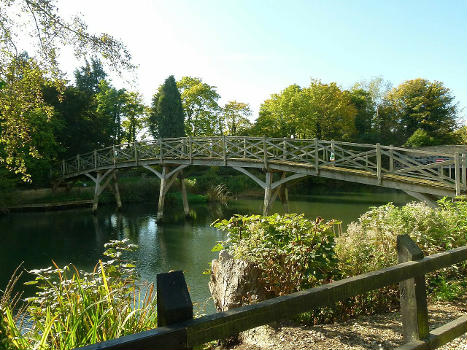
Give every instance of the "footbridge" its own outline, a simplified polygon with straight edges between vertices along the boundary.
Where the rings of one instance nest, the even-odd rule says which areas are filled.
[[[434,205],[435,197],[444,196],[454,197],[466,193],[467,187],[466,172],[467,158],[467,147],[464,152],[448,153],[432,152],[390,146],[307,139],[271,138],[233,136],[195,137],[167,138],[151,141],[122,144],[97,150],[62,161],[60,169],[56,169],[60,179],[65,180],[84,175],[93,180],[95,184],[93,211],[97,209],[99,196],[108,185],[114,193],[119,207],[121,206],[116,174],[119,169],[143,167],[161,179],[158,212],[158,219],[162,219],[165,195],[177,177],[181,180],[182,195],[185,213],[189,212],[182,172],[188,166],[229,166],[248,176],[264,189],[264,199],[263,214],[268,214],[274,201],[278,195],[287,211],[287,183],[306,176],[317,176],[402,190],[414,197]],[[261,169],[260,175],[252,173],[251,169]]]

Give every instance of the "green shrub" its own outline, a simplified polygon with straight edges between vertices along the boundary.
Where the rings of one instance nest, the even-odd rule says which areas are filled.
[[[34,297],[28,298],[26,306],[13,317],[14,301],[10,297],[11,285],[2,298],[0,318],[0,344],[7,349],[69,349],[151,329],[156,327],[156,305],[153,285],[148,286],[144,294],[137,284],[134,263],[123,259],[123,253],[137,247],[124,241],[112,241],[106,244],[106,261],[100,260],[93,272],[80,272],[72,265],[68,265],[63,268],[56,266],[29,272],[37,277],[27,284],[34,284],[39,288]]]
[[[228,239],[221,244],[232,253],[235,258],[244,260],[253,263],[263,271],[262,279],[267,291],[276,296],[287,294],[328,282],[336,277],[337,260],[334,251],[334,241],[335,235],[333,229],[335,221],[311,220],[304,218],[303,214],[289,214],[283,215],[276,214],[269,216],[261,216],[257,215],[247,216],[235,215],[229,220],[217,221],[212,226],[228,232]]]
[[[349,225],[346,233],[337,239],[336,250],[339,261],[339,268],[344,276],[352,276],[397,264],[397,249],[396,244],[397,236],[401,234],[408,234],[417,244],[426,256],[467,244],[467,203],[463,201],[454,202],[444,199],[439,201],[439,208],[433,209],[422,203],[410,203],[400,208],[390,204],[370,209],[356,221]],[[426,276],[429,290],[437,290],[440,282],[439,276],[444,281],[464,278],[467,272],[465,263],[458,266],[454,266]],[[398,293],[389,292],[396,298]],[[383,297],[383,293],[378,293]]]

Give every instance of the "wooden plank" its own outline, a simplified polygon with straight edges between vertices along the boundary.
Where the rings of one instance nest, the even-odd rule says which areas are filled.
[[[424,274],[399,282],[401,313],[402,317],[404,342],[407,342],[422,339],[428,336],[429,329],[428,324],[428,314]],[[397,236],[397,243],[398,259],[399,263],[410,261],[417,261],[423,259],[423,254],[421,250],[407,234]]]
[[[179,328],[165,327],[160,327],[155,329],[130,335],[125,336],[99,343],[77,348],[74,350],[117,350],[130,349],[153,350],[157,349],[162,350],[171,350],[186,349],[187,346],[186,341],[186,329],[178,327]]]
[[[428,350],[435,349],[445,344],[467,332],[467,316],[464,315],[430,332],[428,339],[424,340],[420,340],[407,343],[395,349],[396,350]]]

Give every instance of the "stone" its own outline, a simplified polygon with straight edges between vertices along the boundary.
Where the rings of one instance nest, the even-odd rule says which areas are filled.
[[[224,311],[263,300],[267,299],[268,295],[260,279],[260,270],[253,264],[242,260],[236,259],[225,250],[219,252],[219,258],[212,261],[211,272],[209,287],[217,311]]]

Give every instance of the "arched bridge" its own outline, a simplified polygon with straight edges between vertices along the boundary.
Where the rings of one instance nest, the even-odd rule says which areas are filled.
[[[94,210],[96,209],[99,196],[113,179],[113,188],[118,203],[120,202],[115,170],[124,168],[143,167],[155,174],[161,179],[158,214],[159,219],[163,214],[164,199],[167,191],[182,170],[190,165],[215,166],[229,166],[249,176],[265,190],[263,213],[268,213],[272,203],[278,194],[285,205],[287,201],[286,182],[306,176],[318,176],[403,190],[418,199],[433,203],[432,196],[456,196],[466,192],[467,186],[466,173],[467,151],[455,153],[439,153],[389,146],[308,139],[270,138],[230,136],[196,137],[167,138],[151,141],[117,145],[101,149],[62,161],[58,176],[64,180],[85,174],[95,182]],[[266,175],[263,179],[251,173],[250,168],[262,169]],[[185,211],[187,212],[186,192],[182,180],[182,189]],[[162,166],[162,171],[156,170],[153,165]]]

